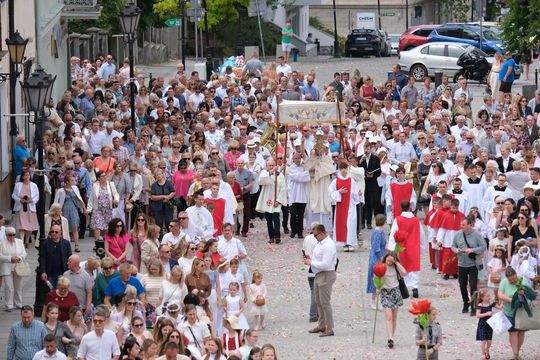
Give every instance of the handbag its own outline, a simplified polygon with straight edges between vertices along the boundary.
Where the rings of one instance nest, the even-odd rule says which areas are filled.
[[[264,306],[265,304],[265,298],[261,295],[257,296],[257,297],[255,301],[255,305],[260,306]]]
[[[477,260],[477,254],[475,253],[469,253],[468,256],[470,259],[475,260],[477,269],[478,271],[482,271],[483,269],[483,264],[481,258],[479,263]],[[465,232],[463,232],[463,234],[464,240],[468,248],[472,248],[471,247],[468,242]]]
[[[400,274],[397,268],[397,266],[395,263],[394,266],[396,271],[399,287],[400,292],[402,297],[402,299],[406,299],[410,297],[408,289],[403,278]]]
[[[118,204],[117,203],[114,199],[114,194],[113,196],[112,188],[110,184],[110,181],[108,181],[108,184],[112,199],[112,209],[117,208]]]
[[[532,311],[532,316],[529,316],[524,308],[521,307],[516,310],[515,315],[515,328],[519,330],[540,330],[540,309],[530,307]]]
[[[487,321],[488,324],[493,330],[497,335],[501,335],[509,330],[512,326],[511,322],[510,322],[506,316],[503,311],[499,311],[494,315],[490,317]]]
[[[31,272],[31,270],[27,262],[26,262],[22,260],[15,265],[13,271],[15,274],[16,275],[22,277],[30,276]]]

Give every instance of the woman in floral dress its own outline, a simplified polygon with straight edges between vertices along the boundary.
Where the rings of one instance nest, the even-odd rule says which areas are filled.
[[[112,209],[118,204],[119,196],[114,183],[109,181],[106,174],[99,171],[96,175],[98,179],[93,185],[92,192],[88,204],[87,210],[92,213],[91,220],[91,227],[94,229],[96,238],[101,238],[101,231],[106,231],[108,227],[108,224],[112,218]]]

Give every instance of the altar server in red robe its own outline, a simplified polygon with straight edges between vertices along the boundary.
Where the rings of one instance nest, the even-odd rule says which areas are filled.
[[[388,250],[394,250],[397,242],[403,249],[399,254],[399,259],[404,268],[407,270],[407,274],[404,278],[407,287],[412,289],[413,297],[418,298],[418,292],[420,268],[420,259],[423,248],[425,248],[425,235],[422,230],[420,220],[410,211],[411,203],[407,200],[403,200],[400,205],[401,214],[395,218],[391,230],[388,243]]]
[[[346,252],[354,251],[354,248],[357,244],[357,237],[356,228],[357,216],[356,205],[360,203],[362,199],[362,195],[356,183],[348,174],[348,163],[342,162],[339,166],[339,171],[336,178],[332,181],[328,189],[331,201],[336,204],[334,219],[334,237],[337,246],[342,246]]]
[[[450,275],[457,276],[458,272],[457,256],[451,249],[455,234],[461,230],[461,222],[465,216],[462,212],[459,211],[459,200],[455,199],[446,199],[450,204],[450,209],[438,218],[438,230],[436,239],[441,250],[439,254],[439,271],[444,274],[444,278],[445,280],[449,279]],[[442,199],[444,203],[446,196]]]
[[[393,212],[394,219],[400,215],[402,210],[400,205],[403,200],[409,201],[411,205],[411,211],[414,211],[416,207],[416,194],[413,187],[413,184],[405,179],[405,169],[400,167],[396,171],[396,175],[397,179],[395,182],[391,183],[386,193],[386,201],[387,207],[389,211]]]

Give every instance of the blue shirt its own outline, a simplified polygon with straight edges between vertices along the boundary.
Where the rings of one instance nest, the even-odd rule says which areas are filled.
[[[396,84],[402,89],[406,86],[408,82],[408,78],[402,73],[401,73],[397,75],[395,73],[391,73],[388,77],[390,79],[395,78],[396,80]]]
[[[330,153],[339,152],[340,152],[340,143],[337,141],[335,141],[329,144],[329,149]]]
[[[307,85],[306,85],[301,88],[302,89],[302,93],[304,96],[309,93],[311,96],[313,101],[318,101],[319,99],[318,95],[318,91],[315,87]]]
[[[23,159],[29,159],[31,156],[29,152],[25,147],[18,144],[17,144],[15,148],[14,154],[16,169],[16,175],[21,175],[22,173]]]
[[[26,326],[20,321],[12,325],[8,339],[7,354],[7,360],[32,360],[34,355],[36,353],[44,348],[43,338],[48,334],[48,332],[44,324],[38,320],[33,320],[28,327]]]
[[[506,82],[510,83],[514,83],[515,69],[516,64],[513,58],[508,58],[505,62],[502,67],[499,74],[499,80],[504,82],[504,78],[507,72],[509,67],[513,67],[511,72],[507,77],[507,78]]]
[[[114,300],[117,295],[125,294],[124,293],[128,284],[134,286],[137,290],[137,297],[144,292],[144,288],[138,279],[132,276],[129,279],[127,283],[124,283],[120,277],[113,278],[109,283],[104,292],[105,296],[111,297],[111,303],[114,303]]]

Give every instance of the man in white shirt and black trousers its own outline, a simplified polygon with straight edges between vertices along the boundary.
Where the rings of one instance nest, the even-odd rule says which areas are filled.
[[[334,336],[334,325],[332,308],[330,303],[332,290],[333,285],[336,279],[336,269],[337,259],[335,242],[327,235],[324,225],[318,224],[313,227],[313,235],[317,241],[317,243],[314,248],[312,257],[304,256],[304,265],[310,265],[311,270],[315,275],[313,292],[319,313],[318,326],[308,332],[310,333],[321,333],[319,337]]]

